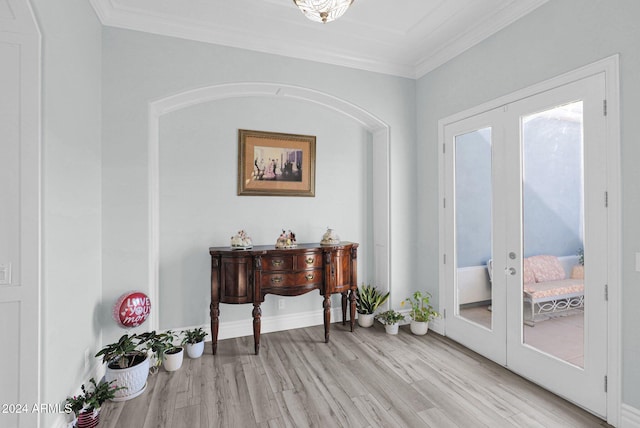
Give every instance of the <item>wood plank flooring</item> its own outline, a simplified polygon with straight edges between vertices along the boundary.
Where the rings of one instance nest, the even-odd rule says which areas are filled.
[[[353,333],[340,324],[332,324],[330,344],[323,343],[323,326],[262,334],[260,356],[253,355],[253,337],[220,340],[217,355],[213,356],[208,342],[203,357],[194,360],[186,357],[182,368],[173,374],[162,370],[149,378],[147,389],[140,397],[124,402],[103,404],[100,427],[191,428],[229,427],[236,428],[261,427],[506,427],[607,427],[605,422],[448,339],[431,332],[422,337],[411,335],[407,326],[402,326],[398,336],[387,335],[377,322],[373,328],[356,328]]]

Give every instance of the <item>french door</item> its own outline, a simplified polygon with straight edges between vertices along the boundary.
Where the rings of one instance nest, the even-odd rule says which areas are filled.
[[[603,110],[605,95],[604,72],[444,125],[444,132],[445,280],[446,335],[517,373],[599,415],[606,416],[607,326],[607,237],[605,116]]]

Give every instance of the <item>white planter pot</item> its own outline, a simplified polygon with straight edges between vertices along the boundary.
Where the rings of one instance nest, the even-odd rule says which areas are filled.
[[[396,335],[398,334],[399,328],[399,323],[394,323],[396,324],[385,324],[385,330],[387,334]]]
[[[170,354],[165,352],[165,358],[163,363],[165,370],[170,372],[175,371],[181,368],[183,360],[184,354],[184,348],[180,347],[180,351],[175,353]]]
[[[143,393],[146,388],[146,383],[149,372],[149,357],[146,355],[144,361],[132,367],[123,369],[117,368],[111,368],[107,366],[104,379],[108,382],[115,380],[117,386],[126,388],[115,391],[115,396],[111,401],[125,401],[136,397]]]
[[[428,331],[429,322],[421,322],[412,320],[410,324],[410,328],[411,332],[415,335],[425,335]]]
[[[193,359],[199,358],[203,354],[204,350],[204,341],[203,341],[193,344],[187,343],[186,346],[186,350],[189,357]]]
[[[375,315],[373,314],[361,314],[359,313],[357,318],[359,326],[362,327],[367,328],[372,326],[374,322],[374,319]]]

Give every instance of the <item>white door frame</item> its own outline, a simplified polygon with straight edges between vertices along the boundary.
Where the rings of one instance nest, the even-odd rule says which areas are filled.
[[[607,324],[608,343],[607,368],[608,377],[607,410],[607,422],[617,426],[620,415],[621,381],[620,377],[621,357],[621,317],[620,313],[621,303],[621,256],[621,203],[620,199],[621,189],[620,169],[621,165],[620,135],[619,56],[614,55],[604,59],[545,81],[440,120],[438,124],[439,132],[439,143],[444,145],[444,129],[446,125],[569,83],[600,73],[605,74],[607,127],[606,132],[607,162],[608,213],[608,274],[609,278]],[[445,267],[447,240],[445,233],[445,224],[446,214],[444,205],[440,203],[439,238],[440,265],[439,308],[446,308],[446,296],[448,291],[444,279],[446,274]],[[445,157],[442,150],[438,150],[440,171],[439,178],[439,195],[442,201],[445,197],[444,163]],[[446,336],[446,317],[444,323],[444,333]]]

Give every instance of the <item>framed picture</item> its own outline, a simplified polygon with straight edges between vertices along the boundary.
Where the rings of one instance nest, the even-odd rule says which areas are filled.
[[[240,129],[239,133],[238,164],[238,195],[263,196],[315,196],[315,154],[316,136],[311,136],[247,130]]]

